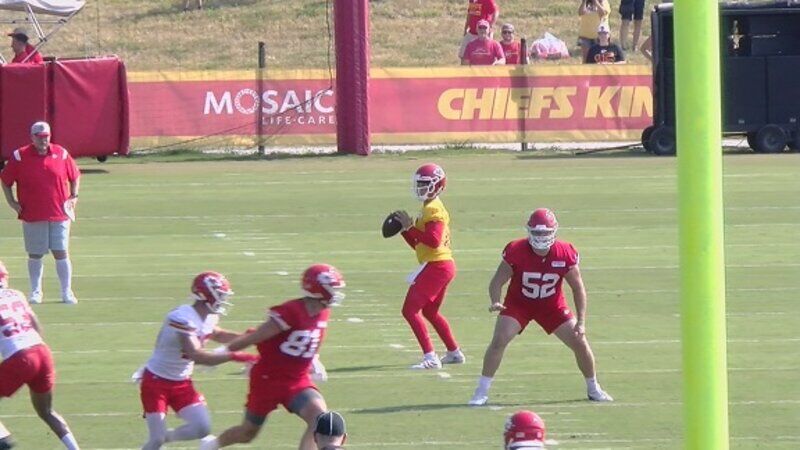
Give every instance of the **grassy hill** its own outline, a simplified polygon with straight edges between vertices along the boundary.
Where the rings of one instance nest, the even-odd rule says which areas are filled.
[[[130,70],[246,69],[255,67],[257,42],[263,41],[267,43],[268,66],[272,68],[322,68],[326,66],[328,39],[326,8],[334,0],[206,0],[205,10],[183,12],[183,0],[92,0],[80,14],[48,43],[44,53],[63,57],[110,54],[117,54],[126,61]],[[436,66],[457,64],[456,54],[466,9],[466,0],[371,0],[372,63],[376,66]],[[528,0],[499,0],[501,11],[500,22],[512,22],[520,34],[535,39],[548,30],[573,47],[577,38],[577,0],[532,1]],[[612,0],[611,24],[616,38],[619,23],[618,0]],[[644,58],[637,54],[631,56],[633,62],[644,63]],[[649,21],[645,20],[645,34],[649,35]],[[4,46],[3,53],[8,58],[11,50]],[[0,18],[9,18],[12,13],[2,12]],[[578,58],[572,58],[568,63],[578,63]]]

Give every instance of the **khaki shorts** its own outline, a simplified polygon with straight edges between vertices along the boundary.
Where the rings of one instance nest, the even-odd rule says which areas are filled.
[[[50,250],[63,251],[68,250],[69,243],[70,221],[51,221],[23,222],[23,233],[26,253],[33,255],[43,255],[49,253]]]

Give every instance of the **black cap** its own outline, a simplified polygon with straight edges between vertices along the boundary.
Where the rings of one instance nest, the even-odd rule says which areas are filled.
[[[315,433],[327,436],[342,436],[346,434],[346,428],[344,418],[338,413],[334,411],[329,411],[319,415],[316,420]]]

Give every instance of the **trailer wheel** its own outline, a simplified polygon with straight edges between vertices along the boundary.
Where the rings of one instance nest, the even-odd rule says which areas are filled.
[[[649,137],[649,145],[650,149],[655,155],[662,156],[676,155],[676,144],[674,131],[671,127],[659,126],[653,130]]]
[[[778,153],[783,151],[787,144],[788,139],[786,134],[782,128],[773,124],[768,124],[758,130],[753,141],[753,149],[759,153]]]

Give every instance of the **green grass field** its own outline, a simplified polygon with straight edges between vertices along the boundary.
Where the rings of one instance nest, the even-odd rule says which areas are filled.
[[[56,357],[58,376],[56,407],[68,420],[84,449],[135,449],[147,436],[136,387],[128,382],[131,372],[148,357],[164,313],[185,300],[192,275],[208,268],[224,272],[234,285],[236,306],[222,324],[238,331],[261,321],[267,307],[297,295],[299,273],[310,263],[321,260],[339,266],[348,281],[348,299],[337,310],[321,353],[331,379],[320,386],[330,406],[347,415],[351,449],[499,449],[504,418],[516,409],[530,408],[542,415],[557,449],[681,448],[682,429],[677,254],[675,159],[626,155],[565,158],[503,152],[440,153],[232,161],[167,162],[161,157],[138,157],[101,164],[82,159],[83,186],[72,246],[79,306],[60,305],[52,258],[46,264],[45,304],[35,307]],[[726,155],[725,165],[728,344],[732,448],[794,449],[800,447],[800,401],[797,317],[800,192],[797,155]],[[611,405],[586,402],[584,384],[568,350],[533,326],[511,346],[495,382],[491,408],[466,408],[494,322],[486,311],[488,282],[506,242],[523,235],[522,223],[533,208],[545,205],[555,209],[561,224],[560,237],[573,242],[581,252],[584,277],[589,293],[588,333],[596,354],[600,380],[617,401]],[[439,372],[418,372],[407,369],[419,356],[413,336],[399,313],[406,286],[404,276],[416,267],[413,255],[400,238],[383,240],[378,232],[382,219],[391,209],[419,207],[410,194],[410,174],[419,164],[435,159],[448,171],[449,186],[443,198],[452,215],[453,240],[459,271],[444,308],[468,357],[468,363]],[[195,376],[213,411],[215,434],[240,421],[247,383],[234,364]],[[0,418],[25,449],[57,449],[59,443],[33,413],[24,390],[14,398],[0,401]],[[27,291],[27,276],[19,226],[7,207],[0,214],[0,257],[12,272],[12,285]],[[272,415],[264,432],[249,448],[296,448],[302,421],[281,411]],[[168,448],[197,448],[193,442]]]

